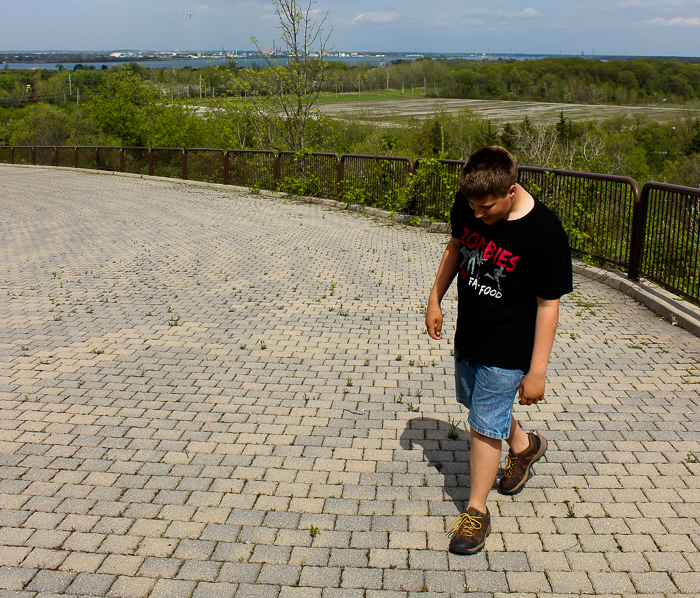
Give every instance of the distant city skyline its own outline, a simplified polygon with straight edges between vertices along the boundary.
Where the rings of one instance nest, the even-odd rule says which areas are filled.
[[[328,9],[327,29],[333,26],[331,41],[339,51],[466,53],[474,52],[546,54],[626,55],[700,56],[700,0],[560,0],[494,0],[488,4],[474,1],[362,0],[320,0],[314,7],[321,18]],[[0,52],[19,51],[113,51],[122,49],[165,50],[218,50],[222,46],[228,51],[253,49],[250,36],[256,36],[263,47],[280,46],[272,2],[268,0],[208,0],[197,2],[182,0],[161,1],[111,0],[35,0],[31,5],[9,0],[0,0]]]

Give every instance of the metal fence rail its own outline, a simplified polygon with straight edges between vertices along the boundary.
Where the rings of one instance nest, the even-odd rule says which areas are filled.
[[[34,157],[36,165],[53,166],[55,163],[56,148],[53,146],[36,146],[34,149]]]
[[[60,146],[56,148],[55,159],[55,166],[68,167],[75,167],[75,154],[76,148],[71,146]]]
[[[275,152],[262,150],[229,150],[227,154],[228,172],[228,184],[268,190],[275,190],[277,178],[277,156]]]
[[[459,172],[464,164],[463,160],[448,160],[426,159],[419,158],[415,164],[416,174],[413,191],[414,196],[413,207],[414,213],[437,219],[448,219],[454,199],[455,194],[459,186]]]
[[[152,148],[151,152],[152,174],[158,176],[172,178],[181,178],[182,174],[184,150],[183,148]]]
[[[33,164],[33,148],[28,146],[15,146],[13,149],[13,164],[29,165]]]
[[[112,171],[120,171],[121,167],[121,147],[105,146],[97,147],[97,161],[99,170]]]
[[[657,283],[663,287],[695,303],[700,303],[700,189],[696,189],[654,182],[649,182],[642,189],[640,208],[640,231],[638,243],[641,249],[637,252],[632,268],[632,275],[636,278],[641,275]]]
[[[454,160],[419,159],[414,163],[408,158],[400,157],[321,153],[300,153],[251,150],[226,150],[208,148],[54,147],[0,146],[0,163],[48,165],[108,170],[214,182],[337,199],[442,220],[447,219],[458,184],[458,174],[463,162]],[[519,168],[519,182],[558,215],[568,235],[571,248],[603,264],[627,271],[629,278],[636,280],[641,275],[700,305],[700,190],[657,183],[647,183],[641,193],[636,180],[626,177],[523,166]]]
[[[279,152],[278,157],[278,190],[301,195],[334,198],[338,196],[339,168],[340,159],[337,154],[329,153],[305,153],[299,154],[292,152]]]
[[[14,164],[14,148],[11,146],[0,146],[0,163],[9,164]]]
[[[184,150],[184,159],[182,177],[184,179],[203,181],[216,183],[227,184],[226,176],[226,151],[221,149],[189,148]]]
[[[153,174],[152,152],[149,148],[137,147],[123,147],[121,157],[121,172],[125,172],[134,174],[149,175]]]
[[[634,179],[619,176],[532,167],[520,167],[519,172],[519,181],[532,195],[545,203],[560,219],[568,235],[571,249],[590,256],[602,263],[620,268],[629,268],[632,246],[633,217],[640,197],[639,187]]]
[[[408,188],[409,178],[415,171],[414,165],[411,159],[399,157],[377,156],[346,154],[340,157],[339,169],[341,182],[340,186],[341,190],[339,196],[343,201],[379,207],[390,210],[399,210],[406,207],[410,208],[412,197]]]
[[[98,153],[99,151],[97,147],[81,146],[83,147],[76,147],[75,152],[75,168],[93,169],[97,169],[98,165]]]

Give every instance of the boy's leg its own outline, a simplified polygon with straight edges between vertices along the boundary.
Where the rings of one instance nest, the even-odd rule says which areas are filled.
[[[471,444],[470,449],[470,497],[468,507],[474,507],[482,513],[486,513],[486,503],[489,491],[491,490],[496,479],[501,458],[502,444],[501,440],[490,438],[470,429]],[[514,454],[525,452],[529,447],[529,438],[511,414],[511,428],[509,438],[506,440]]]
[[[496,479],[501,458],[501,449],[502,441],[485,436],[470,428],[470,495],[468,507],[473,507],[482,513],[486,513],[486,503],[489,491],[491,490]]]
[[[529,438],[519,425],[515,419],[511,414],[511,425],[510,434],[506,441],[514,454],[518,454],[523,452],[529,448]]]

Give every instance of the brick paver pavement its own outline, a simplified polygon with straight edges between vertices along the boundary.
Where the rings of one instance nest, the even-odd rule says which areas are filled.
[[[85,173],[0,166],[0,458],[0,591],[3,597],[47,596],[357,598],[525,594],[671,595],[700,593],[700,365],[700,339],[663,321],[623,295],[581,277],[565,302],[550,370],[547,401],[533,408],[515,408],[526,429],[538,429],[551,446],[527,488],[514,498],[491,494],[493,530],[483,553],[469,557],[448,555],[445,528],[466,499],[469,475],[465,417],[453,400],[451,343],[431,341],[423,332],[423,310],[446,237],[321,207],[177,183]],[[446,300],[448,337],[454,329],[454,291]],[[448,420],[458,421],[459,439],[447,439]]]

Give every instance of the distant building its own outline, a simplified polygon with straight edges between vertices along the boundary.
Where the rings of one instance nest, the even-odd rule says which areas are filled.
[[[123,52],[114,52],[109,55],[112,58],[124,58],[128,57],[128,54]]]

